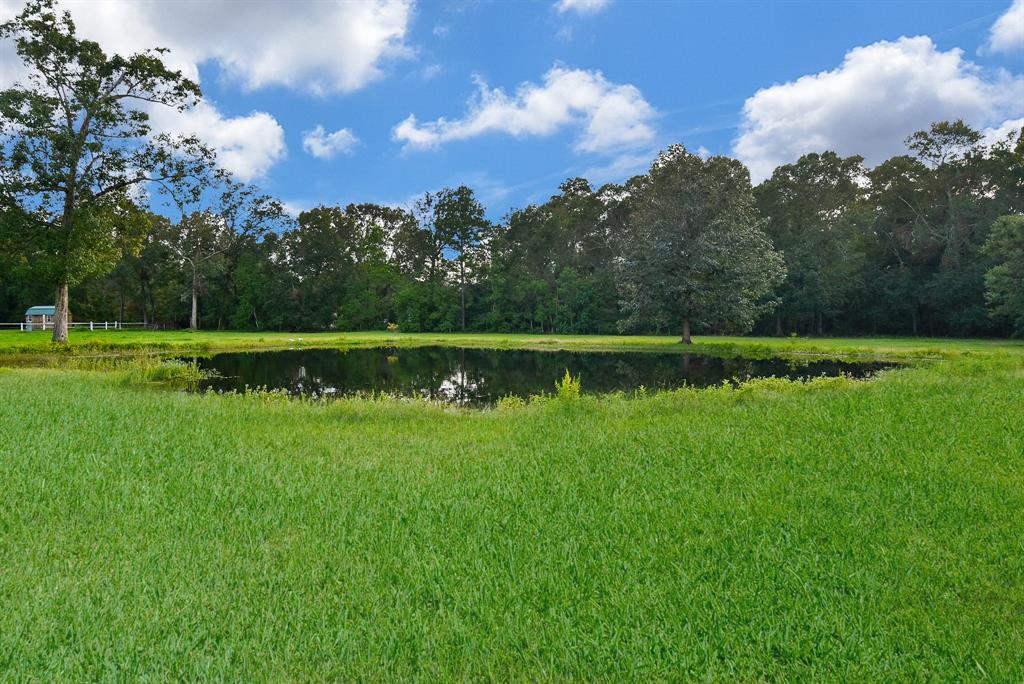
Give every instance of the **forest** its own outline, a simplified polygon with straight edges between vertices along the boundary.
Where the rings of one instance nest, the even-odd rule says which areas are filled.
[[[171,328],[302,330],[498,331],[560,333],[679,333],[682,300],[691,295],[695,330],[811,335],[896,334],[955,336],[1024,335],[1024,217],[1024,148],[1018,135],[986,145],[980,133],[961,122],[941,122],[908,138],[908,153],[866,170],[860,158],[826,153],[805,155],[753,188],[740,162],[722,157],[703,159],[676,145],[663,152],[647,174],[596,188],[584,178],[567,179],[547,202],[512,211],[497,224],[487,220],[486,211],[467,186],[426,193],[409,208],[361,204],[316,207],[291,218],[274,198],[220,177],[175,218],[132,204],[110,215],[116,259],[71,287],[71,309],[74,319],[135,321]],[[3,231],[0,258],[0,320],[17,322],[26,306],[53,301],[53,283],[45,277],[46,254],[13,224]],[[759,272],[743,276],[755,296],[743,303],[730,302],[729,292],[738,282],[727,261],[742,261],[756,255]],[[687,293],[658,290],[689,263]],[[650,211],[669,204],[670,225],[658,225]],[[731,249],[717,249],[714,231]],[[720,207],[736,207],[724,221]]]

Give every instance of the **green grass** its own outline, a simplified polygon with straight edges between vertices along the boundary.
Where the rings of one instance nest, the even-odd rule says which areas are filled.
[[[493,333],[404,333],[374,332],[308,333],[181,331],[72,331],[68,347],[61,347],[50,344],[50,333],[42,331],[25,332],[0,330],[0,364],[5,356],[42,354],[81,355],[105,353],[196,351],[222,351],[264,348],[311,347],[327,347],[442,344],[497,348],[622,349],[685,349],[676,336],[533,335]],[[709,353],[749,353],[754,350],[769,353],[801,353],[886,355],[903,357],[956,355],[966,352],[1000,352],[1024,354],[1024,340],[1001,340],[891,337],[857,338],[803,338],[698,336],[690,350]]]
[[[738,389],[684,390],[637,398],[584,396],[492,411],[463,411],[414,402],[357,400],[318,404],[261,396],[196,396],[125,382],[132,371],[0,370],[0,680],[510,680],[647,680],[1022,681],[1024,675],[1024,391],[1022,345],[975,341],[863,340],[752,341],[703,338],[703,343],[845,353],[945,354],[948,358],[868,380],[761,381]],[[669,346],[670,338],[401,337],[414,343],[461,340],[492,346]],[[255,345],[258,336],[214,333],[125,334],[96,336],[95,343],[203,345],[208,349]],[[388,338],[384,334],[317,336],[324,344],[358,344]],[[5,349],[25,347],[0,336]],[[74,336],[84,354],[89,337]]]

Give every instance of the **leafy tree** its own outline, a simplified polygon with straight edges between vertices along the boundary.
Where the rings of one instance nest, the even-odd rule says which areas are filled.
[[[222,217],[209,210],[203,210],[186,215],[168,237],[166,244],[173,254],[184,264],[187,271],[191,303],[189,326],[191,330],[198,330],[200,326],[199,311],[199,299],[205,280],[215,273],[224,269],[222,256],[230,248],[233,235]]]
[[[1024,337],[1024,215],[1007,215],[995,220],[984,247],[985,254],[996,263],[985,273],[986,297],[992,317],[1005,319],[1010,322],[1015,335]]]
[[[622,239],[618,272],[625,328],[644,324],[680,330],[684,344],[691,343],[691,325],[726,327],[736,331],[748,330],[773,303],[764,300],[785,275],[782,255],[775,251],[762,229],[763,221],[756,210],[747,169],[738,161],[722,157],[701,158],[676,145],[663,152],[653,164],[630,217],[629,229]]]
[[[51,0],[33,0],[13,19],[0,26],[0,38],[12,39],[20,58],[28,70],[27,81],[0,92],[0,192],[8,201],[17,203],[33,216],[34,238],[47,279],[56,284],[54,342],[68,341],[68,287],[90,275],[107,273],[119,257],[118,240],[113,237],[106,219],[125,200],[127,192],[144,184],[182,184],[197,166],[207,166],[211,154],[194,139],[151,136],[146,107],[163,106],[185,109],[200,97],[199,86],[161,62],[162,48],[125,57],[106,55],[96,42],[77,38],[69,12],[57,13]]]
[[[444,189],[438,195],[433,222],[439,241],[443,248],[454,253],[457,266],[460,297],[460,329],[466,331],[466,304],[467,270],[474,253],[479,244],[481,232],[489,225],[485,217],[484,207],[476,199],[472,190],[464,185],[453,189]]]
[[[778,167],[770,178],[755,189],[759,210],[767,220],[766,231],[775,247],[785,254],[786,276],[778,291],[780,303],[776,310],[776,334],[781,336],[783,319],[794,323],[810,320],[816,333],[822,335],[824,318],[837,316],[846,308],[857,289],[863,258],[859,240],[865,216],[861,183],[864,173],[861,157],[842,158],[831,152],[804,155],[796,163]]]
[[[505,228],[495,231],[489,240],[488,297],[490,301],[488,320],[503,330],[532,330],[536,327],[554,332],[606,332],[614,330],[618,309],[613,264],[615,252],[612,236],[619,214],[620,195],[606,187],[596,193],[584,178],[566,180],[560,187],[560,193],[541,205],[533,205],[510,213]]]

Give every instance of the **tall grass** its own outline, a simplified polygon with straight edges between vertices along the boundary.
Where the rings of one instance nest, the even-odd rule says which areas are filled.
[[[114,373],[23,368],[0,373],[0,680],[575,680],[1020,681],[1024,676],[1024,467],[1024,367],[1019,356],[972,355],[858,381],[839,378],[799,383],[769,380],[708,390],[682,390],[628,398],[579,396],[570,412],[561,401],[540,401],[476,412],[398,401],[281,402],[254,395],[217,396],[145,391]]]

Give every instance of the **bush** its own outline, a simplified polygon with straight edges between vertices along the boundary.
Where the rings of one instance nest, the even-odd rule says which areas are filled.
[[[560,400],[575,400],[580,397],[581,381],[580,376],[572,377],[567,368],[564,377],[555,383],[556,395]]]
[[[507,395],[500,398],[497,403],[496,408],[501,411],[516,410],[525,407],[526,401],[521,397],[514,395]]]

